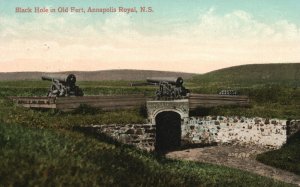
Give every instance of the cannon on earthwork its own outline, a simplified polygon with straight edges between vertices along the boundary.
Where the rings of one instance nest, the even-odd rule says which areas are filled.
[[[158,100],[165,100],[182,99],[186,98],[190,92],[190,91],[183,86],[183,79],[180,77],[152,77],[146,79],[146,82],[140,83],[131,83],[131,86],[135,86],[152,85],[158,86],[158,88],[155,93],[157,101]]]
[[[65,75],[56,75],[50,76],[52,75],[46,75],[42,76],[42,80],[52,81],[52,83],[49,89],[47,96],[50,97],[55,97],[74,96],[83,96],[84,94],[82,90],[76,84],[76,76],[73,74],[69,74]]]

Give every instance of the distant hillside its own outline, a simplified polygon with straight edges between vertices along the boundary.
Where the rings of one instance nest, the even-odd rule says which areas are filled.
[[[88,81],[109,80],[144,80],[148,77],[161,76],[180,76],[184,78],[184,79],[188,79],[197,74],[188,73],[176,72],[163,71],[141,70],[105,70],[101,71],[80,71],[56,72],[53,74],[58,73],[63,73],[67,74],[72,73],[76,74],[77,80],[84,81]],[[0,80],[34,80],[41,79],[41,76],[46,73],[42,72],[14,72],[10,73],[0,73]]]
[[[203,84],[225,85],[223,86],[232,85],[242,85],[247,86],[245,85],[268,84],[284,84],[295,85],[300,86],[300,63],[290,63],[286,64],[259,64],[236,66],[222,69],[214,71],[201,75],[197,75],[193,77],[193,82]]]
[[[77,80],[86,81],[113,80],[144,80],[148,77],[157,76],[180,76],[185,79],[189,79],[191,78],[194,83],[204,85],[204,84],[220,86],[231,86],[238,85],[243,86],[265,84],[287,84],[300,86],[300,63],[288,63],[283,64],[259,64],[235,66],[218,70],[203,74],[197,74],[177,72],[145,70],[113,70],[91,71],[79,71],[57,72],[55,73],[67,73],[65,74],[73,73],[77,76]],[[40,80],[44,72],[13,72],[11,73],[0,73],[0,80]]]

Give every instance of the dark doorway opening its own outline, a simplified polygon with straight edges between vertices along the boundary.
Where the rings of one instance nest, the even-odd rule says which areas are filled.
[[[155,119],[156,121],[156,142],[155,147],[156,151],[163,152],[170,151],[176,149],[180,147],[181,139],[181,118],[179,114],[175,112],[172,112],[168,111],[166,112],[162,112],[157,115]]]

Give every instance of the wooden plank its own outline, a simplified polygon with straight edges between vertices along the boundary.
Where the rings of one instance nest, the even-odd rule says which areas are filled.
[[[105,111],[116,110],[130,109],[134,109],[138,107],[139,106],[113,106],[111,107],[110,107],[100,108]],[[59,109],[59,110],[67,112],[67,111],[71,111],[77,108],[61,108],[63,109]]]
[[[189,99],[189,105],[190,109],[194,109],[200,107],[207,107],[226,106],[247,106],[250,104],[249,97],[245,96],[220,95],[212,94],[192,94]]]
[[[236,101],[232,100],[192,100],[188,103],[208,103],[206,102],[213,103],[217,103],[224,102],[222,103],[233,102],[237,103],[242,102],[248,102],[249,104],[249,101],[247,100],[240,100]]]
[[[47,108],[51,109],[51,108],[55,109],[56,108],[56,104],[21,104],[21,106],[28,108]]]
[[[80,104],[86,104],[90,106],[105,109],[103,110],[117,109],[136,108],[146,103],[147,100],[151,99],[139,94],[140,95],[125,95],[103,96],[94,96],[72,97],[49,98],[47,97],[9,97],[16,103],[25,107],[32,108],[55,108],[63,110],[69,110],[74,109],[80,106]],[[208,94],[190,94],[189,101],[190,109],[194,109],[198,107],[204,107],[225,106],[229,105],[240,106],[245,106],[249,105],[249,98],[246,96],[215,95]]]
[[[135,94],[133,95],[111,95],[95,96],[82,96],[78,97],[74,96],[68,97],[57,97],[57,101],[61,101],[76,100],[97,100],[101,99],[105,100],[106,99],[123,98],[145,98],[145,96],[140,94]]]
[[[236,97],[238,96],[234,97],[230,97],[216,96],[203,96],[199,97],[189,97],[189,99],[217,99],[215,98],[220,99],[236,99],[238,100],[241,99],[239,100],[248,99],[248,97]]]
[[[49,97],[9,97],[9,99],[16,100],[54,100],[57,98]]]
[[[248,99],[248,96],[242,95],[225,95],[209,94],[192,94],[188,97],[191,98],[209,98],[207,99],[212,98],[241,98],[241,99],[243,98]]]
[[[107,109],[111,109],[109,108],[115,109],[132,108],[136,108],[142,105],[142,103],[130,104],[132,105],[124,104],[101,104],[93,103],[95,104],[91,104],[88,106],[104,109],[104,110]],[[73,103],[75,104],[70,104],[56,105],[57,109],[74,109],[79,107],[80,105],[78,102],[77,104]]]
[[[64,99],[66,98],[57,98],[56,103],[65,103],[82,102],[90,102],[107,101],[112,100],[110,101],[121,100],[136,100],[136,99],[140,100],[147,99],[143,96],[129,96],[125,95],[127,96],[113,96],[95,97],[89,97],[91,96],[83,97],[75,97]]]
[[[226,95],[212,94],[190,94],[190,97],[211,97],[209,96],[214,97],[216,96],[217,97],[247,97],[249,96],[241,95]]]
[[[215,96],[205,96],[201,97],[189,97],[189,99],[200,99],[209,100],[213,99],[228,100],[247,100],[250,98],[246,97],[231,97]]]
[[[247,100],[235,100],[231,99],[233,100],[228,100],[214,99],[209,100],[197,99],[191,99],[190,98],[189,103],[194,103],[209,102],[250,102]]]
[[[192,100],[188,103],[201,103],[205,102],[203,103],[210,102],[212,103],[217,102],[225,102],[223,103],[230,102],[238,102],[236,103],[241,102],[250,102],[247,100],[204,100],[200,99],[202,100]]]
[[[105,109],[109,109],[109,108],[113,109],[122,108],[135,108],[140,106],[146,103],[146,98],[142,95],[123,95],[121,96],[94,96],[76,97],[64,99],[64,98],[60,99],[56,101],[57,107],[59,109],[73,108],[74,109],[80,106],[80,104],[86,104],[90,106]]]
[[[56,100],[57,105],[58,104],[73,103],[85,103],[102,102],[112,102],[129,101],[134,101],[132,100],[139,101],[144,101],[145,103],[146,99],[145,97],[140,98],[136,97],[137,98],[123,97],[125,98],[118,97],[120,98],[96,98],[90,99],[92,98],[86,99],[81,99],[81,98],[70,100]]]
[[[245,103],[247,102],[243,103],[225,103],[227,104],[221,103],[208,103],[194,104],[190,104],[189,107],[190,109],[194,109],[200,107],[210,107],[225,106],[249,106],[249,103]]]
[[[249,102],[249,100],[245,99],[242,100],[238,99],[240,100],[230,99],[220,99],[214,98],[216,99],[189,99],[190,103],[197,102],[206,101],[210,102],[208,101],[224,101],[224,102],[228,101],[243,102]]]
[[[88,104],[89,106],[102,108],[103,107],[121,106],[140,106],[146,103],[143,101],[121,101],[119,102],[101,102],[83,103],[64,103],[56,104],[57,106],[57,108],[75,108],[80,106],[80,104]]]

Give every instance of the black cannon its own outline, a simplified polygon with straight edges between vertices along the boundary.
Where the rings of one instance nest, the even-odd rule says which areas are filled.
[[[73,74],[69,74],[67,75],[55,75],[51,76],[47,75],[42,76],[42,80],[52,81],[52,85],[50,87],[49,91],[47,95],[49,97],[55,97],[74,96],[83,96],[84,94],[82,90],[77,86],[76,85],[76,76]]]
[[[161,100],[184,99],[183,98],[187,97],[190,92],[190,91],[183,86],[183,79],[180,77],[153,77],[151,78],[146,78],[147,82],[143,83],[132,83],[131,86],[135,86],[152,85],[159,86],[155,93],[156,97],[156,99]]]

